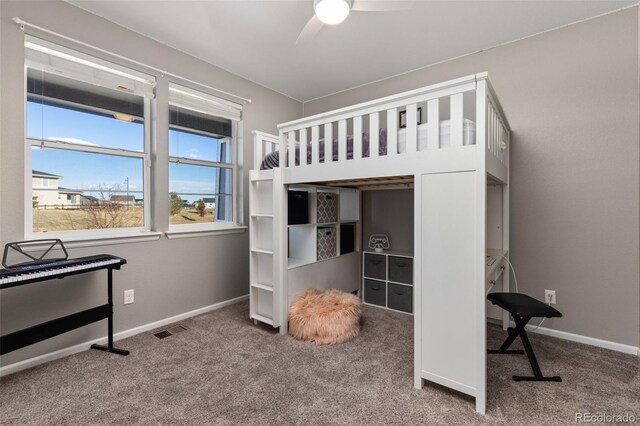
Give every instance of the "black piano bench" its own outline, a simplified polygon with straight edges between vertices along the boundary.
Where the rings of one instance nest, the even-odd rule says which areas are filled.
[[[545,377],[542,373],[534,353],[526,332],[525,327],[530,320],[535,317],[543,317],[547,318],[558,317],[563,317],[559,311],[544,303],[538,300],[526,295],[518,293],[503,293],[497,292],[488,294],[487,299],[494,304],[509,312],[513,318],[516,326],[507,328],[508,336],[502,345],[498,350],[488,350],[489,354],[499,353],[502,354],[523,354],[523,350],[507,350],[519,335],[520,337],[535,376],[513,376],[513,381],[545,381],[562,382],[561,377],[557,376]]]

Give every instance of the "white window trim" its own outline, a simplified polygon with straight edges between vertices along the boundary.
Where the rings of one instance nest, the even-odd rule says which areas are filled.
[[[205,107],[197,109],[179,103],[181,99],[177,97],[170,99],[169,105],[181,107],[214,116],[231,119],[232,123],[232,163],[221,163],[212,161],[196,160],[183,157],[169,156],[168,164],[175,163],[232,169],[232,222],[220,222],[189,224],[169,224],[166,234],[167,238],[171,239],[244,232],[248,227],[243,225],[243,213],[239,210],[240,200],[239,166],[240,160],[239,156],[241,140],[239,136],[242,132],[242,124],[241,107],[234,103],[206,94],[188,89],[170,82],[169,85],[170,91],[180,94],[187,93],[202,100],[224,103],[228,104],[227,106],[238,110],[238,116],[226,116],[217,112],[207,111]],[[176,126],[176,130],[180,130],[180,126]],[[172,128],[171,123],[168,130]]]
[[[169,86],[169,104],[181,107],[208,115],[220,117],[239,122],[242,118],[242,105],[199,91],[171,82],[170,81]]]
[[[244,233],[248,227],[244,225],[242,175],[241,170],[243,166],[242,151],[243,135],[242,104],[231,101],[169,81],[170,95],[174,98],[187,99],[190,109],[232,120],[233,162],[220,164],[212,162],[205,165],[232,169],[232,203],[233,213],[231,222],[218,222],[199,224],[169,225],[165,232],[156,229],[157,223],[151,221],[156,214],[151,196],[151,150],[153,133],[157,130],[152,116],[154,112],[156,76],[135,70],[128,66],[122,66],[116,63],[31,36],[26,35],[26,41],[41,44],[44,48],[37,48],[25,56],[23,112],[25,125],[24,144],[24,201],[25,209],[23,229],[24,239],[45,238],[61,238],[69,248],[88,247],[159,240],[164,235],[169,239],[197,237],[223,234]],[[32,185],[32,161],[31,152],[33,144],[44,147],[90,152],[143,159],[144,227],[139,227],[39,232],[33,232]],[[66,75],[70,78],[112,88],[119,77],[129,81],[126,88],[128,92],[143,96],[144,100],[144,125],[144,152],[98,147],[91,149],[87,146],[64,142],[27,138],[27,67],[55,70],[57,65],[69,65]],[[94,75],[83,70],[84,66],[93,67],[101,71]],[[67,54],[77,58],[70,63]],[[187,163],[189,159],[180,158],[180,162]],[[33,49],[33,45],[24,47]],[[154,167],[163,165],[154,163]]]
[[[127,243],[133,243],[153,241],[159,240],[164,235],[160,232],[148,231],[134,231],[129,228],[123,228],[121,232],[116,231],[110,232],[92,232],[93,230],[64,231],[40,233],[32,238],[56,238],[62,240],[66,248],[72,248],[93,247]]]
[[[32,138],[27,137],[27,65],[24,69],[24,89],[23,93],[24,125],[25,169],[24,173],[25,214],[24,233],[25,239],[52,238],[58,238],[66,242],[72,242],[71,247],[80,247],[107,244],[111,244],[115,241],[122,241],[142,238],[146,240],[157,240],[163,234],[150,231],[151,225],[150,173],[151,125],[151,100],[147,97],[143,97],[144,107],[144,147],[142,152],[96,146],[75,144],[67,142]],[[31,151],[34,146],[109,155],[141,159],[143,164],[143,227],[137,227],[79,230],[33,232],[32,177],[32,157]],[[83,245],[74,244],[74,242],[83,242]]]
[[[188,224],[172,225],[169,230],[165,233],[168,239],[173,239],[208,236],[214,235],[244,233],[248,228],[247,226],[227,222],[223,223],[219,222],[220,223],[204,224],[194,224],[192,225]]]
[[[41,69],[47,72],[62,75],[68,78],[85,82],[113,89],[125,90],[130,93],[147,97],[154,97],[155,77],[84,53],[58,45],[30,35],[26,35],[24,44],[25,50],[25,64],[34,69]]]

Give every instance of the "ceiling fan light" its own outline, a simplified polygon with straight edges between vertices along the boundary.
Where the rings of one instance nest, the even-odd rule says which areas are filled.
[[[325,24],[330,25],[335,25],[344,21],[350,13],[350,4],[345,0],[316,0],[314,3],[314,9],[318,19]]]

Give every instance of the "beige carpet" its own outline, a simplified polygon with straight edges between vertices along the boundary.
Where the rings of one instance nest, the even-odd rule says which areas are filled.
[[[254,326],[248,319],[248,306],[245,302],[181,322],[188,330],[160,340],[148,332],[120,341],[117,346],[131,350],[128,357],[90,350],[0,379],[0,425],[47,424],[117,424],[312,425],[535,424],[540,425],[575,424],[575,413],[614,414],[632,413],[640,423],[640,390],[639,361],[636,357],[537,335],[530,336],[544,373],[562,375],[564,383],[515,383],[511,379],[512,374],[530,374],[530,368],[525,355],[489,355],[488,360],[488,409],[485,417],[475,414],[472,399],[439,387],[413,388],[413,317],[364,306],[362,333],[349,342],[332,346],[319,346],[275,334],[267,328]],[[504,338],[503,330],[489,326],[489,345],[496,348]]]

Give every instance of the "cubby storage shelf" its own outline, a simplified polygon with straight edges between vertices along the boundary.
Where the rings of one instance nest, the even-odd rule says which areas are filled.
[[[413,314],[413,257],[411,253],[388,251],[381,252],[367,251],[363,253],[363,276],[362,280],[363,300],[365,304],[405,313]]]
[[[300,222],[299,218],[304,218],[309,223],[296,223],[288,225],[288,248],[289,252],[288,269],[296,268],[340,256],[360,249],[357,243],[359,218],[360,192],[356,189],[349,188],[323,187],[308,185],[289,186],[289,191],[306,192],[308,196],[297,195],[298,200],[308,200],[297,204],[299,208],[307,208],[308,212],[299,214],[295,211],[289,210],[289,219],[295,216],[294,222]],[[341,252],[341,238],[353,239],[346,247],[345,252]],[[341,227],[343,225],[354,225],[354,230],[341,235]],[[332,229],[329,233],[331,237],[327,235],[327,227]],[[319,220],[330,220],[327,222],[319,222]]]
[[[395,284],[404,286],[413,287],[413,285],[412,284],[400,283],[400,282],[386,281],[390,284]]]

